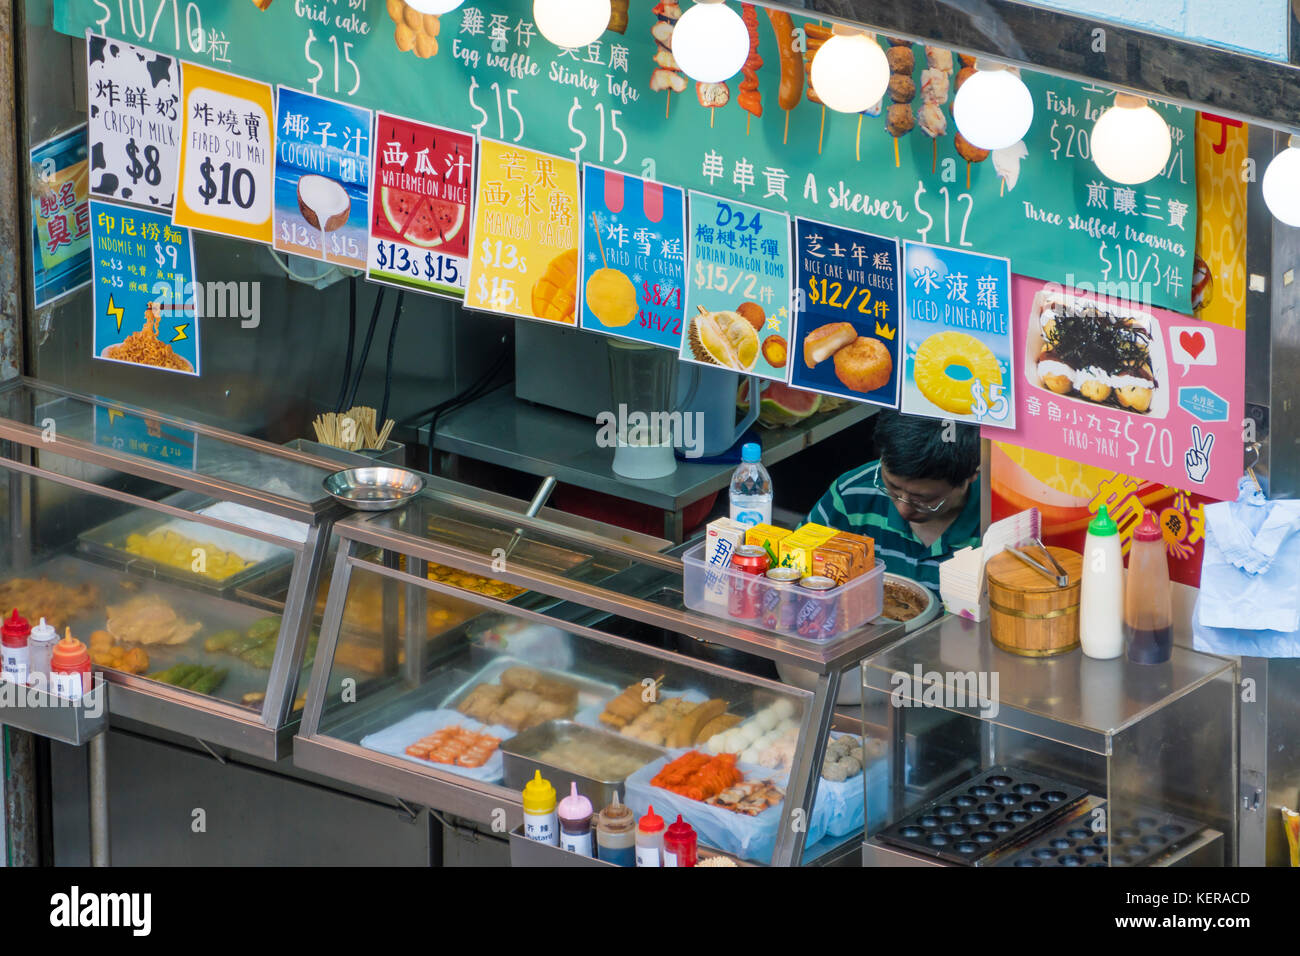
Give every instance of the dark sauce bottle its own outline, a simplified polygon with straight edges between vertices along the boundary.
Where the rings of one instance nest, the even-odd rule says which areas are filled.
[[[1133,535],[1125,588],[1124,627],[1128,659],[1138,664],[1159,664],[1169,660],[1172,652],[1172,615],[1167,556],[1160,528],[1151,511],[1146,511],[1141,523]]]

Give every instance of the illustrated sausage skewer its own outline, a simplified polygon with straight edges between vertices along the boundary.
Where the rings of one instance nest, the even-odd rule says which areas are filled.
[[[973,145],[957,131],[954,135],[954,144],[958,154],[967,162],[966,177],[966,190],[970,189],[972,164],[981,162],[987,159],[990,155],[989,151]],[[957,91],[976,71],[975,58],[963,54],[959,56],[963,66],[956,79],[956,85]]]
[[[778,91],[778,105],[786,113],[783,143],[788,143],[790,113],[798,104],[802,96],[805,76],[804,60],[800,54],[794,50],[794,29],[790,15],[783,11],[767,8],[766,12],[773,28],[780,61],[781,82]]]
[[[738,104],[748,115],[746,121],[746,135],[748,135],[752,117],[762,117],[762,105],[757,72],[764,62],[758,52],[759,37],[756,10],[752,4],[746,3],[742,5],[742,18],[749,36],[749,54],[741,69],[742,79],[739,85]]]
[[[651,74],[650,91],[668,93],[665,118],[671,109],[671,94],[684,92],[688,84],[672,54],[672,37],[676,24],[681,17],[682,12],[676,0],[662,0],[653,9],[658,20],[650,30],[657,46],[653,58],[656,67]]]
[[[899,151],[899,139],[912,131],[916,124],[916,118],[910,100],[915,97],[915,84],[912,77],[915,66],[915,57],[909,41],[890,38],[891,48],[885,53],[892,73],[889,88],[892,102],[887,111],[886,131],[894,140],[894,151],[896,168],[901,166]],[[900,102],[899,95],[905,95],[906,99]]]

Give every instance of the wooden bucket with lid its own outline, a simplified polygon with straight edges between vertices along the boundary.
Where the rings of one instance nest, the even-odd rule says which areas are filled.
[[[994,556],[987,563],[991,636],[995,645],[1004,650],[1023,656],[1046,657],[1068,652],[1079,645],[1079,609],[1082,554],[1050,545],[1048,550],[1068,575],[1068,585],[1062,587],[1012,554],[1005,551]],[[1039,547],[1032,546],[1021,549],[1028,556],[1050,568]]]

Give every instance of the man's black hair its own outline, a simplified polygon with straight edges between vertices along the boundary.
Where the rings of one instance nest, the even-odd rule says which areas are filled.
[[[942,480],[955,487],[974,475],[980,467],[980,440],[978,428],[972,425],[900,414],[892,411],[882,411],[876,415],[874,438],[881,462],[890,473],[900,478]]]

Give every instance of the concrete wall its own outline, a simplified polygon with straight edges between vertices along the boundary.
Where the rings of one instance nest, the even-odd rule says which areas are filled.
[[[1201,42],[1211,43],[1269,58],[1285,60],[1287,56],[1289,12],[1288,0],[1114,0],[1033,0],[1033,4],[1083,16],[1112,21]]]

